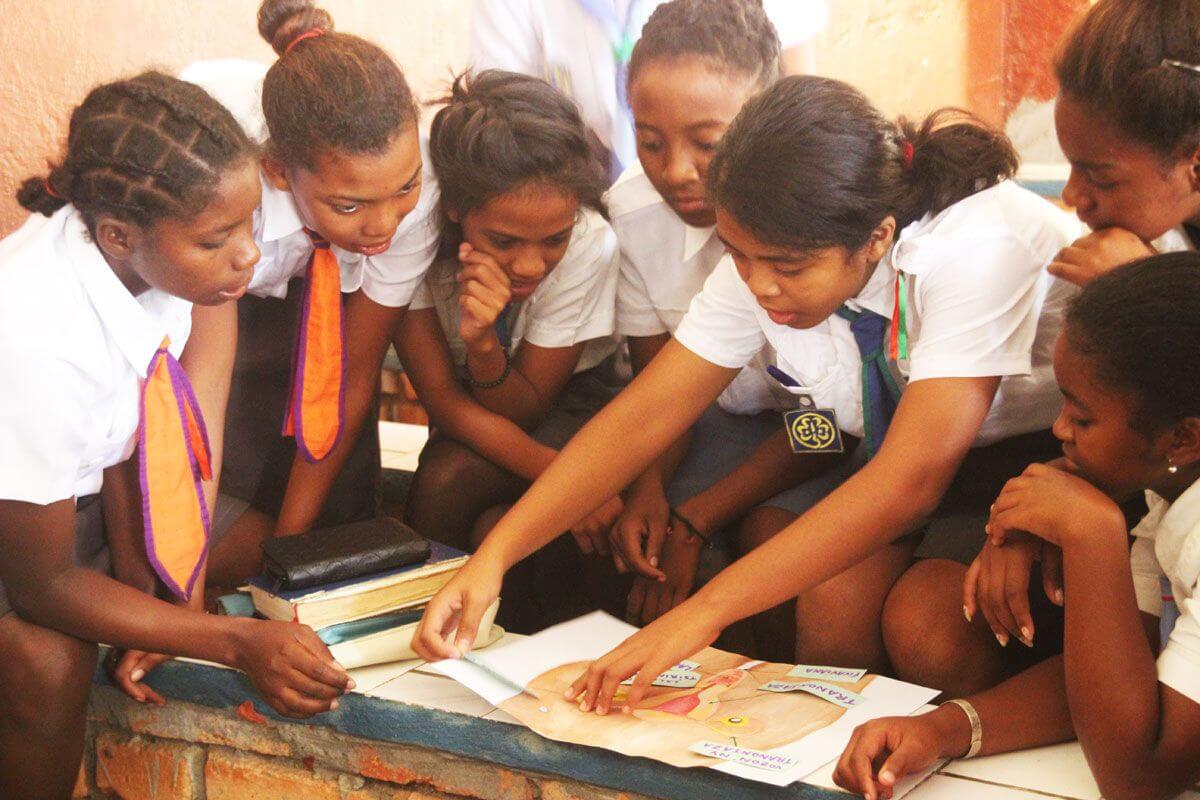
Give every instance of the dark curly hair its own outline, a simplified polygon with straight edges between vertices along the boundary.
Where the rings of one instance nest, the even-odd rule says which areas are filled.
[[[1056,64],[1056,74],[1063,94],[1112,119],[1122,133],[1145,144],[1165,159],[1175,158],[1200,146],[1200,74],[1164,64],[1165,59],[1200,65],[1200,0],[1101,0],[1082,17],[1062,45]]]
[[[401,132],[416,124],[418,115],[415,100],[400,68],[382,48],[357,36],[335,32],[331,15],[308,0],[264,0],[258,11],[258,31],[280,56],[264,77],[262,96],[263,109],[269,133],[268,152],[284,163],[312,167],[315,152],[325,148],[334,148],[351,153],[380,153]],[[320,32],[306,39],[297,39],[307,32]]]
[[[760,86],[765,87],[777,80],[781,75],[780,42],[776,30],[764,11],[761,0],[672,0],[657,7],[646,23],[630,57],[627,80],[630,86],[645,64],[654,60],[699,57],[721,69],[756,76]]]
[[[864,245],[881,221],[892,214],[901,228],[929,213],[934,213],[1015,175],[1019,158],[1006,136],[967,112],[953,108],[937,111],[919,123],[904,119],[894,122],[884,117],[861,92],[840,81],[813,76],[786,77],[747,102],[725,134],[708,172],[709,191],[715,202],[767,243],[801,252],[835,246],[854,250]]]
[[[432,121],[429,144],[431,161],[440,186],[443,208],[452,208],[459,217],[484,205],[489,199],[535,181],[546,182],[578,198],[580,205],[605,214],[603,195],[608,186],[608,174],[574,103],[542,80],[525,75],[497,70],[486,70],[474,75],[464,73],[454,80],[450,95]],[[447,242],[447,246],[456,247],[458,242]]]
[[[28,210],[49,216],[68,203],[75,205],[92,234],[97,217],[104,214],[146,227],[165,217],[187,217],[203,209],[226,169],[254,155],[254,147],[230,113],[199,86],[153,71],[94,88],[71,114],[65,156],[59,164],[51,164],[49,175],[26,178],[17,193],[17,200]]]
[[[1119,267],[1087,284],[1067,310],[1065,334],[1073,350],[1089,361],[1101,382],[1126,394],[1133,402],[1131,427],[1149,437],[1188,417],[1200,417],[1200,253],[1182,252],[1150,257]]]

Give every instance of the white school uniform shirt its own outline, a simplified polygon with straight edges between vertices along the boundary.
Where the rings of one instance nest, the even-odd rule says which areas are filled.
[[[1151,246],[1160,254],[1194,251],[1196,248],[1183,225],[1168,231],[1157,239],[1151,242]]]
[[[342,293],[351,293],[361,289],[372,301],[387,307],[407,307],[436,254],[440,234],[439,191],[428,153],[427,136],[419,139],[424,164],[419,202],[400,224],[387,251],[372,257],[332,247],[339,261]],[[313,246],[306,233],[291,193],[273,187],[263,176],[262,202],[254,217],[253,230],[261,255],[248,290],[252,295],[286,298],[288,281],[304,274]],[[268,137],[261,106],[261,89],[267,66],[240,58],[194,62],[183,70],[180,77],[202,87],[226,106],[252,139],[261,143]]]
[[[1200,483],[1191,485],[1173,504],[1151,491],[1145,492],[1149,512],[1132,531],[1135,538],[1130,557],[1137,603],[1141,611],[1160,617],[1163,610],[1163,591],[1159,577],[1165,575],[1170,584],[1172,596],[1180,614],[1158,658],[1157,667],[1159,681],[1200,704]]]
[[[332,250],[338,258],[342,293],[351,293],[361,289],[372,300],[381,305],[395,308],[408,306],[436,255],[440,236],[437,183],[426,158],[420,198],[416,207],[400,222],[388,251],[378,255],[367,256],[332,246]],[[263,177],[262,202],[254,217],[253,232],[261,254],[248,289],[249,293],[262,297],[285,298],[291,278],[304,275],[313,248],[290,192],[276,189]]]
[[[613,227],[620,245],[621,257],[616,306],[616,333],[620,336],[643,337],[675,332],[691,303],[726,252],[713,227],[697,228],[685,223],[654,188],[639,162],[635,161],[609,191],[606,198]],[[774,359],[769,347],[742,370],[717,401],[719,406],[730,413],[756,413],[771,403],[773,381],[763,370]]]
[[[621,162],[628,165],[636,159],[632,132],[614,128],[622,116],[618,111],[616,67],[610,32],[577,0],[476,0],[472,14],[471,67],[476,70],[495,68],[543,78],[576,101],[584,121],[608,150],[616,150]],[[779,34],[784,49],[804,43],[821,31],[828,21],[828,9],[825,0],[766,0],[764,5]],[[612,0],[619,20],[630,14],[630,31],[636,40],[653,10],[665,0]]]
[[[191,303],[152,288],[135,297],[121,283],[89,236],[80,214],[69,204],[48,218],[36,214],[0,243],[0,375],[4,375],[4,390],[0,392],[0,499],[43,504],[96,493],[101,489],[103,470],[129,458],[136,444],[141,389],[150,361],[165,336],[170,338],[170,352],[179,357],[191,331]]]
[[[526,299],[522,301],[510,328],[511,335],[510,356],[523,340],[544,348],[563,348],[586,342],[575,372],[579,373],[597,365],[615,351],[615,300],[619,254],[616,236],[604,218],[591,209],[582,210],[563,258]],[[466,361],[466,346],[458,334],[461,311],[456,277],[459,267],[456,259],[437,261],[413,299],[411,310],[435,308],[456,366],[463,367]]]
[[[1059,250],[1079,237],[1080,225],[1071,216],[1012,182],[1004,182],[906,226],[859,294],[845,304],[853,310],[869,310],[891,319],[897,270],[906,274],[908,359],[895,365],[903,383],[941,377],[1002,377],[996,397],[974,443],[977,447],[1019,434],[1050,428],[1063,403],[1051,369],[1053,342],[1061,328],[1065,303],[1075,289],[1049,275],[1044,268]],[[724,367],[742,367],[767,343],[774,347],[777,366],[802,385],[776,391],[785,407],[796,408],[794,395],[810,395],[818,407],[834,409],[845,433],[863,436],[861,357],[847,321],[835,315],[811,329],[799,330],[773,323],[738,275],[731,258],[726,257],[713,273],[675,334],[679,341],[702,358]]]

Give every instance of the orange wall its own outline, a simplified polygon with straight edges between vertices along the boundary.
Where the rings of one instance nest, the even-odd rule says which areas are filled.
[[[56,155],[70,109],[92,85],[152,66],[174,71],[196,59],[238,56],[269,62],[274,56],[253,28],[258,0],[0,0],[0,51],[5,57],[0,70],[0,234],[7,233],[25,218],[12,196],[21,179],[43,170],[46,159]],[[979,80],[968,64],[969,8],[991,0],[830,0],[831,22],[816,44],[818,71],[857,84],[889,114],[921,114],[943,105],[965,105],[987,112],[974,103],[968,74]],[[467,59],[470,0],[323,0],[341,30],[365,35],[388,48],[404,67],[417,93],[426,96]],[[977,29],[970,50],[984,46]]]
[[[93,85],[154,66],[172,72],[197,59],[236,56],[270,62],[275,55],[254,29],[258,0],[0,0],[0,53],[5,54],[0,71],[0,235],[9,232],[26,217],[13,198],[17,184],[30,174],[43,174],[46,160],[57,155],[71,109]],[[323,0],[339,29],[364,35],[388,48],[405,68],[414,89],[422,96],[450,75],[453,66],[465,63],[467,50],[467,18],[470,0]]]

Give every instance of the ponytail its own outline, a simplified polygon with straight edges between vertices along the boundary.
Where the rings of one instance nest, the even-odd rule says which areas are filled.
[[[897,206],[898,222],[902,226],[927,214],[936,214],[963,199],[1013,177],[1019,164],[1018,154],[1005,134],[990,127],[977,117],[961,109],[943,108],[929,115],[919,124],[904,118],[898,120],[902,151],[907,143],[911,148],[911,165],[902,165],[903,187],[901,199]]]
[[[893,122],[885,118],[862,93],[841,81],[813,76],[796,76],[783,79],[746,104],[726,133],[708,172],[709,190],[716,203],[766,243],[802,252],[838,246],[857,251],[886,216],[893,216],[900,228],[1013,176],[1019,159],[1007,138],[967,112],[948,108],[934,113],[918,125],[907,121]]]

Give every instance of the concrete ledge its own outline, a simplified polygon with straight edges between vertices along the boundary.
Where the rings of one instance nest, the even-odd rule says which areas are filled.
[[[780,789],[743,780],[705,769],[681,769],[604,750],[551,742],[519,726],[356,694],[343,697],[338,710],[303,722],[281,718],[259,701],[244,674],[192,663],[168,662],[153,672],[146,682],[170,700],[164,708],[142,705],[125,696],[98,672],[90,703],[88,748],[76,797],[181,798],[185,800],[329,798],[339,800],[391,797],[421,800],[472,798],[479,800],[725,800],[732,797],[762,800],[845,800],[845,794],[802,784]],[[242,705],[252,700],[254,713]]]

